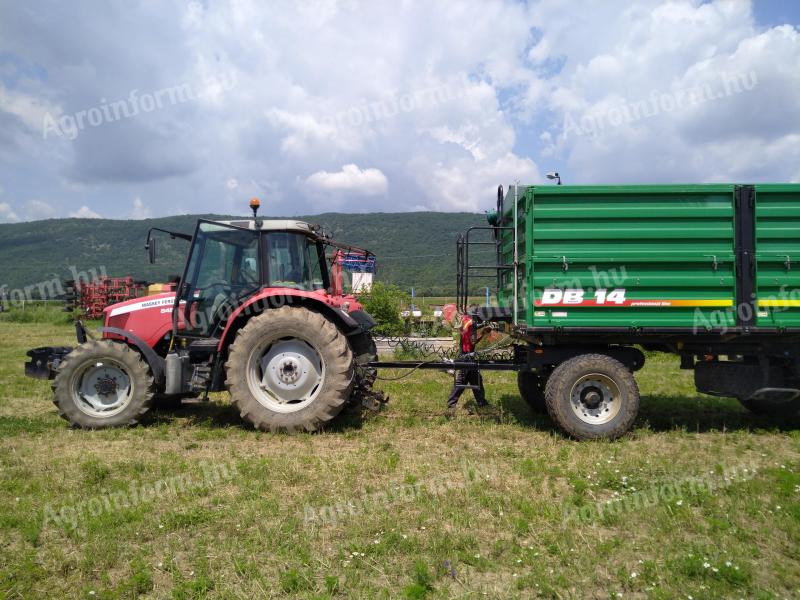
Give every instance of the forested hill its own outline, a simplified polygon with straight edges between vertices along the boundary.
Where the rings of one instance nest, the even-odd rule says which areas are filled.
[[[71,279],[71,266],[80,271],[104,269],[109,276],[132,276],[150,281],[161,281],[169,275],[181,273],[188,243],[159,236],[158,259],[156,266],[148,264],[144,244],[147,230],[152,226],[191,233],[198,218],[226,219],[233,218],[216,215],[184,215],[172,217],[142,220],[60,219],[0,225],[0,286],[7,285],[6,291],[54,278]],[[406,289],[413,286],[421,293],[433,295],[449,295],[455,292],[456,236],[472,225],[486,225],[485,215],[464,213],[412,212],[359,214],[329,213],[295,218],[324,225],[332,233],[335,240],[367,248],[377,255],[378,273],[375,279],[398,284]]]

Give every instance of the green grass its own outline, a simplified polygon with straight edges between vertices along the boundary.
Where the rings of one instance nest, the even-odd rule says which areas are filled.
[[[38,324],[47,323],[59,325],[71,324],[73,318],[72,314],[63,312],[64,302],[54,301],[45,302],[41,301],[32,301],[24,304],[16,303],[9,303],[4,307],[7,309],[0,313],[0,323],[34,323]]]
[[[675,358],[655,354],[637,377],[644,398],[635,431],[617,442],[573,442],[559,433],[546,416],[532,414],[518,395],[512,374],[486,373],[488,396],[497,414],[472,417],[465,411],[450,421],[442,416],[450,379],[440,372],[418,372],[400,381],[378,383],[391,400],[377,417],[346,413],[324,434],[289,436],[264,434],[244,427],[224,395],[174,412],[154,411],[145,426],[92,432],[70,430],[55,414],[48,383],[21,377],[25,350],[34,346],[72,344],[70,325],[1,322],[0,359],[0,597],[165,598],[479,598],[582,597],[721,598],[782,598],[796,596],[800,583],[800,442],[798,418],[771,420],[750,416],[733,400],[704,397],[693,391],[690,373],[678,370]],[[698,476],[717,482],[715,488],[687,490],[679,496],[587,520],[564,518],[573,511]],[[91,511],[92,501],[181,476],[201,477],[205,467],[234,464],[228,475],[112,510]],[[46,509],[76,508],[84,503],[77,525],[44,521]],[[753,465],[756,473],[723,481],[726,468]],[[307,519],[308,513],[339,504],[335,519]]]

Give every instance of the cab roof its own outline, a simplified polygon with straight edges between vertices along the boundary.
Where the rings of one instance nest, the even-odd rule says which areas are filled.
[[[262,231],[295,231],[305,233],[314,233],[315,228],[310,223],[292,219],[262,219],[260,229]],[[254,219],[240,219],[234,220],[218,221],[219,223],[236,227],[253,230],[257,229]]]

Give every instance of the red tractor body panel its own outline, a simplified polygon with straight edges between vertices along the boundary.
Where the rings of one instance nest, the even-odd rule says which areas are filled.
[[[104,309],[106,327],[113,327],[128,331],[142,339],[148,346],[153,347],[172,329],[172,309],[175,297],[175,293],[164,293],[130,300],[109,306]],[[104,334],[104,337],[119,337],[112,334]]]
[[[131,300],[112,305],[105,309],[105,326],[125,330],[135,335],[153,349],[172,329],[172,312],[176,293],[164,293],[155,295]],[[223,348],[232,324],[248,307],[269,298],[279,297],[288,299],[295,298],[317,302],[335,309],[350,312],[364,309],[354,296],[346,295],[331,295],[322,290],[312,292],[281,287],[269,287],[260,290],[252,295],[240,306],[235,309],[228,320],[218,346],[219,351]],[[183,330],[183,311],[178,314],[178,329]],[[105,332],[104,337],[116,339],[118,335]]]

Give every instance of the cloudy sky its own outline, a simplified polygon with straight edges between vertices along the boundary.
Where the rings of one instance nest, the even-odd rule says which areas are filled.
[[[495,186],[515,181],[544,184],[546,171],[559,171],[566,183],[800,181],[800,1],[782,0],[543,2],[432,1],[374,2],[336,1],[70,2],[0,0],[0,223],[68,216],[134,218],[198,212],[243,213],[248,198],[260,196],[269,215],[292,215],[335,211],[480,210],[493,206]]]

